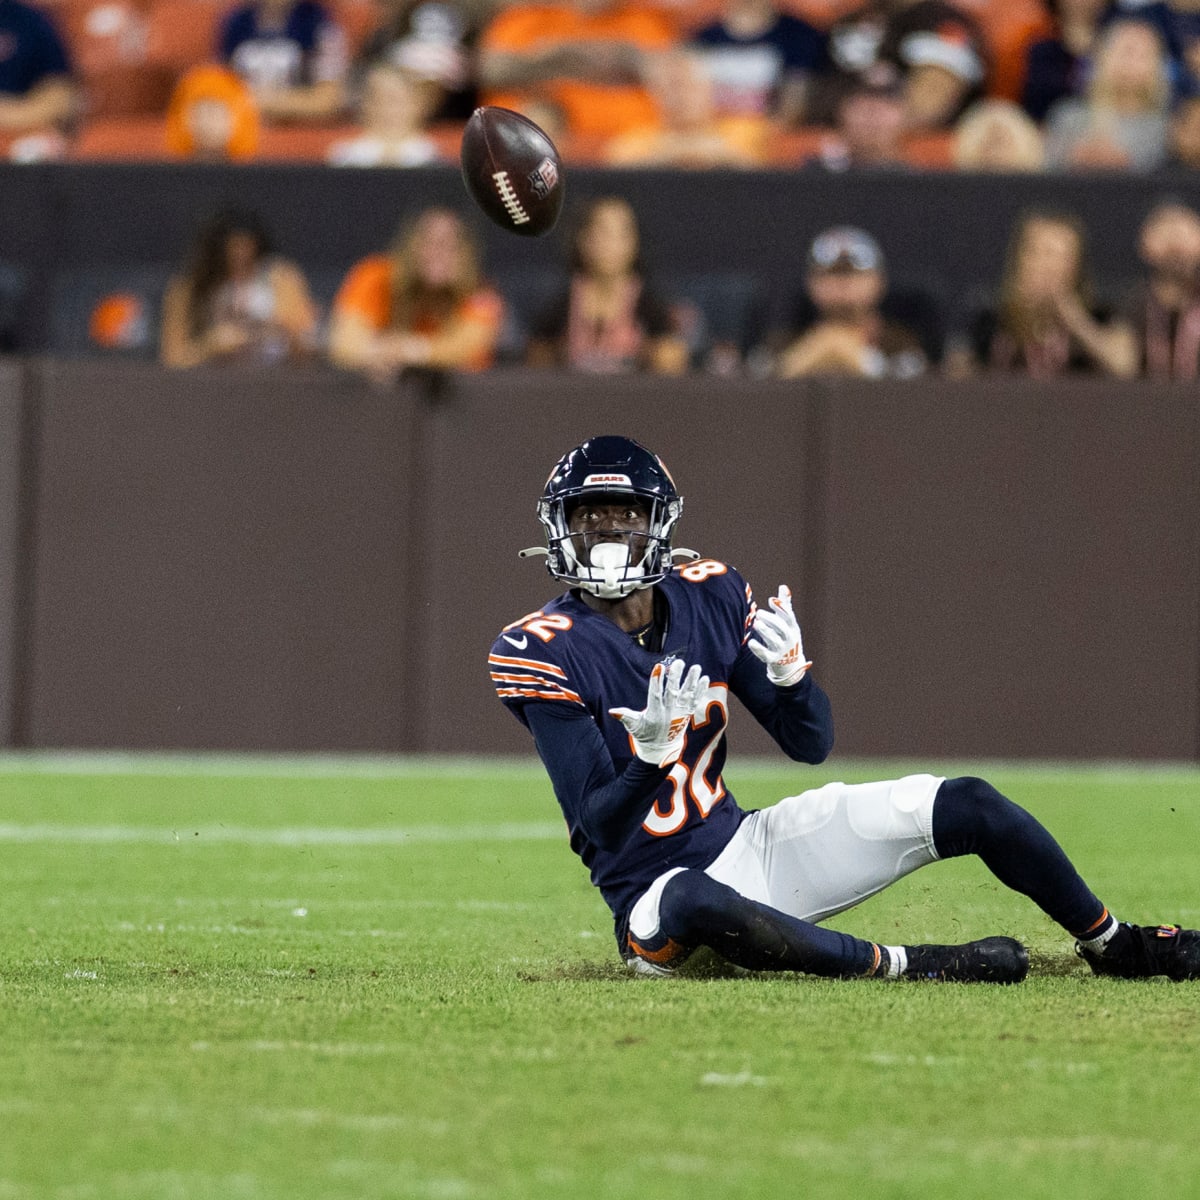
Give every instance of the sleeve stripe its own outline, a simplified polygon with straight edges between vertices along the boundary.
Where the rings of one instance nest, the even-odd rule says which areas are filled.
[[[560,679],[566,679],[566,673],[553,664],[527,659],[501,656],[493,653],[489,654],[488,662],[494,666],[507,667],[517,667],[535,670]]]
[[[582,698],[572,691],[564,688],[556,688],[552,690],[539,690],[535,688],[519,687],[497,687],[496,691],[499,697],[520,697],[553,700],[566,700],[583,705]]]

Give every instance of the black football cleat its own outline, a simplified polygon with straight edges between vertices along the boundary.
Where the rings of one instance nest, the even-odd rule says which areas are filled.
[[[1164,975],[1175,981],[1200,980],[1200,931],[1183,929],[1177,925],[1162,925],[1154,927],[1144,927],[1121,922],[1121,930],[1101,953],[1095,953],[1076,942],[1076,952],[1091,968],[1095,974],[1130,979]]]
[[[918,945],[905,947],[907,955],[907,967],[904,973],[905,978],[946,982],[1009,984],[1019,983],[1026,978],[1029,966],[1028,950],[1013,938],[995,936],[959,945]]]

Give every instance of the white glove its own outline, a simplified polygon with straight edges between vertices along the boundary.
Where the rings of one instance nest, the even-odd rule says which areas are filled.
[[[609,713],[621,721],[630,735],[636,756],[641,760],[660,767],[677,762],[684,747],[687,730],[701,697],[709,687],[709,678],[702,674],[699,665],[692,665],[684,676],[684,661],[675,658],[667,668],[661,662],[654,667],[650,677],[646,707],[640,711],[624,708],[610,708]]]
[[[779,687],[786,687],[796,684],[813,664],[805,658],[800,627],[793,611],[790,588],[781,584],[777,595],[769,598],[771,613],[759,608],[753,623],[753,636],[748,643],[748,649],[766,665],[767,674],[772,683]]]

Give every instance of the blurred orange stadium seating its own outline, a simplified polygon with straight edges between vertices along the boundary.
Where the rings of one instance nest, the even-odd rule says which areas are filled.
[[[174,79],[174,71],[157,64],[142,63],[129,65],[116,65],[108,69],[87,74],[83,80],[86,96],[86,110],[88,121],[102,117],[117,117],[162,114],[166,109]]]
[[[778,168],[798,167],[819,157],[823,148],[836,142],[836,134],[830,129],[819,127],[804,127],[775,134],[770,143],[768,166]],[[904,140],[903,160],[913,167],[930,170],[944,170],[952,167],[953,134],[947,132],[937,132],[911,135]]]
[[[71,147],[71,157],[77,160],[106,161],[150,161],[168,158],[165,117],[157,115],[101,117],[89,122]],[[348,125],[264,127],[260,131],[255,161],[290,161],[325,163],[331,144],[360,134],[360,127]],[[461,140],[461,125],[454,122],[436,125],[430,133],[447,161],[456,161]]]
[[[164,116],[100,117],[86,124],[72,146],[71,157],[78,160],[121,161],[143,161],[160,160],[167,157],[165,134],[166,124]]]
[[[381,11],[375,0],[329,0],[329,8],[331,15],[345,33],[352,53],[356,52],[372,31],[379,20]]]
[[[146,47],[146,61],[181,72],[191,66],[216,59],[218,34],[221,18],[233,5],[227,0],[150,0]]]

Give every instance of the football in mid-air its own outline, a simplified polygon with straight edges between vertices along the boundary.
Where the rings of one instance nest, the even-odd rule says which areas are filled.
[[[486,215],[500,227],[523,236],[542,236],[554,227],[562,207],[565,183],[561,160],[551,140],[539,126],[517,112],[494,106],[477,107],[465,126],[461,148],[461,166],[466,189]]]

